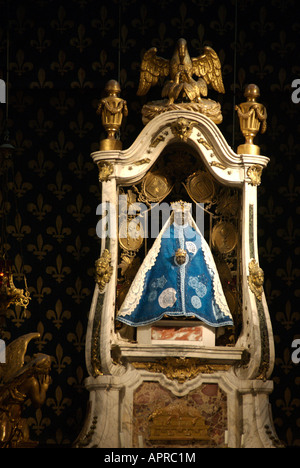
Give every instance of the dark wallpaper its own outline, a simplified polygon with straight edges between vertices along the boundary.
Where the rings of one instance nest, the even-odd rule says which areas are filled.
[[[106,82],[112,78],[120,80],[123,98],[128,101],[129,114],[122,129],[123,148],[130,146],[143,128],[140,111],[146,101],[160,98],[160,88],[153,88],[146,98],[136,97],[141,57],[146,49],[156,45],[159,55],[169,59],[179,36],[187,39],[191,56],[199,55],[204,45],[211,45],[219,55],[222,63],[226,96],[209,95],[222,103],[224,120],[220,127],[228,142],[235,149],[243,141],[233,107],[244,100],[243,89],[250,82],[260,86],[262,101],[268,108],[268,131],[256,141],[271,161],[264,173],[259,192],[259,233],[260,261],[266,277],[265,289],[268,299],[276,346],[276,364],[273,376],[274,390],[271,399],[273,415],[278,435],[288,447],[300,446],[299,388],[300,382],[300,366],[291,361],[293,339],[299,338],[300,309],[299,226],[299,154],[300,106],[291,101],[293,79],[300,78],[299,36],[300,30],[300,16],[297,0],[236,0],[192,0],[186,1],[164,0],[141,1],[135,0],[70,0],[62,2],[48,0],[0,1],[0,78],[6,79],[7,24],[10,26],[9,69],[9,108],[8,123],[11,139],[15,147],[14,164],[8,171],[8,190],[2,186],[0,205],[3,213],[3,198],[8,195],[7,226],[9,256],[14,262],[16,287],[22,287],[22,267],[26,273],[32,299],[25,319],[19,309],[11,309],[6,323],[4,339],[8,342],[26,333],[38,331],[42,337],[30,344],[29,353],[43,352],[52,356],[52,380],[45,405],[40,409],[27,408],[32,439],[39,440],[41,446],[71,447],[83,424],[88,396],[84,387],[85,369],[85,337],[88,314],[94,288],[93,265],[99,253],[100,243],[95,234],[97,205],[100,200],[97,169],[93,164],[89,154],[99,148],[99,139],[104,135],[96,109]],[[5,120],[5,105],[0,105],[0,123],[2,128]]]

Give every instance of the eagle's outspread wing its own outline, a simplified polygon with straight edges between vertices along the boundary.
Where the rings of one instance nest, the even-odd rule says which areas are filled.
[[[165,77],[169,75],[170,69],[170,61],[166,59],[156,56],[157,50],[156,48],[150,48],[144,55],[141,65],[140,79],[139,86],[137,93],[138,96],[146,95],[149,90],[152,86],[156,85],[160,77]]]
[[[220,61],[217,54],[213,49],[209,47],[204,47],[204,53],[196,58],[192,58],[193,72],[196,75],[204,79],[207,85],[212,85],[213,89],[220,93],[224,94],[225,92],[222,76],[221,65]]]

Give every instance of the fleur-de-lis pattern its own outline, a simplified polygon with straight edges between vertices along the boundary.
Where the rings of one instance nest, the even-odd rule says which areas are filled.
[[[179,0],[101,0],[71,0],[64,2],[33,0],[29,2],[0,0],[0,78],[6,78],[6,26],[10,24],[9,79],[9,130],[15,149],[13,167],[8,167],[8,185],[0,189],[0,217],[6,212],[7,226],[7,251],[13,263],[17,287],[24,287],[22,271],[26,273],[32,299],[26,318],[19,307],[9,310],[4,339],[10,341],[23,334],[37,330],[41,336],[33,345],[38,351],[52,355],[52,381],[45,405],[36,411],[31,407],[29,421],[32,439],[39,440],[41,446],[70,446],[82,428],[88,396],[83,384],[86,376],[84,344],[88,313],[94,287],[93,265],[99,255],[100,243],[95,233],[96,207],[100,200],[97,169],[91,161],[90,153],[99,148],[99,140],[105,136],[96,109],[106,83],[110,78],[118,79],[122,88],[122,97],[128,102],[129,114],[120,131],[124,149],[129,147],[143,128],[140,111],[146,100],[160,99],[160,87],[153,87],[145,99],[136,97],[142,53],[151,47],[157,47],[160,56],[171,56],[176,41],[181,36],[187,39],[192,57],[199,55],[203,46],[211,45],[221,58],[226,94],[218,97],[211,93],[212,99],[219,99],[222,105],[224,120],[220,127],[229,144],[235,148],[244,141],[234,111],[234,105],[244,101],[243,90],[246,84],[255,82],[260,88],[262,101],[268,109],[268,133],[258,138],[263,153],[271,158],[259,188],[259,210],[258,214],[260,262],[265,274],[265,290],[269,305],[275,338],[276,364],[273,376],[275,388],[270,400],[278,436],[289,446],[300,446],[299,399],[299,367],[291,362],[291,343],[299,334],[299,224],[296,219],[299,214],[299,107],[291,101],[293,79],[300,77],[299,54],[299,20],[297,0]],[[0,105],[0,127],[5,121],[5,105]],[[9,18],[5,14],[7,2]]]

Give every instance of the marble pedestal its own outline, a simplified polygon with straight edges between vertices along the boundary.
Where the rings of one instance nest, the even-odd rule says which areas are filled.
[[[274,448],[280,446],[273,425],[268,400],[269,395],[272,391],[274,384],[270,381],[240,381],[232,371],[201,374],[195,378],[181,383],[171,377],[144,369],[136,369],[130,365],[122,376],[100,376],[96,378],[89,377],[86,382],[86,387],[90,393],[90,407],[86,425],[76,443],[77,447],[120,448],[201,448],[207,447],[252,448]],[[190,431],[186,437],[181,438],[169,419],[168,424],[173,427],[172,438],[166,441],[166,427],[160,422],[159,433],[153,441],[153,419],[162,403],[171,417],[173,415],[179,402],[181,408],[191,408],[193,412],[182,424],[190,424]],[[204,433],[200,434],[192,432],[200,417],[203,421]]]
[[[174,344],[178,346],[193,345],[197,347],[204,346],[209,346],[207,347],[215,346],[215,336],[216,332],[214,328],[206,325],[200,322],[188,321],[181,321],[163,320],[153,324],[137,328],[137,344],[151,344],[155,345]]]

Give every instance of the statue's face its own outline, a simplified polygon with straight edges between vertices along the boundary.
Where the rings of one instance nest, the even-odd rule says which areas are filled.
[[[176,263],[179,265],[183,265],[185,263],[186,259],[186,252],[181,250],[179,251],[177,251],[175,255],[176,259]]]

